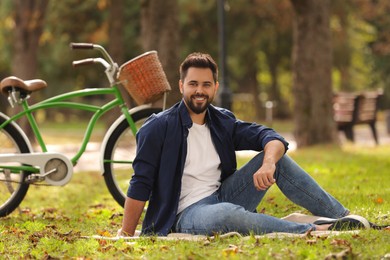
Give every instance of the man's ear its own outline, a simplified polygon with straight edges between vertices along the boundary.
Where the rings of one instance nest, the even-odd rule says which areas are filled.
[[[215,94],[218,90],[219,86],[219,82],[217,81],[215,85],[216,86],[215,90]]]
[[[183,83],[180,79],[179,81],[179,85],[180,93],[183,94]]]

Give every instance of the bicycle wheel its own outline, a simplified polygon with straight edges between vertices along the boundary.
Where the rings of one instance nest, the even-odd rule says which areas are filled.
[[[28,172],[22,171],[17,172],[4,169],[5,168],[0,168],[0,218],[7,215],[17,208],[24,198],[30,185],[24,181],[28,174]],[[9,124],[4,128],[0,130],[0,154],[17,153],[29,153],[31,152],[25,140],[19,131],[13,125]],[[0,163],[2,166],[15,166],[20,165],[20,163]],[[0,124],[4,122],[4,118],[0,116]]]
[[[130,179],[134,172],[133,171],[132,164],[136,151],[136,140],[126,119],[123,119],[111,134],[104,149],[104,178],[108,189],[116,201],[117,201],[123,208]],[[131,115],[136,125],[137,129],[139,129],[148,117],[154,113],[158,113],[162,110],[158,108],[146,108],[148,109],[141,110]]]

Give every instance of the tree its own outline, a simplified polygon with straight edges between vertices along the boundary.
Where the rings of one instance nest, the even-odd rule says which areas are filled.
[[[15,24],[14,33],[14,50],[12,62],[12,74],[25,80],[36,78],[38,67],[38,53],[39,41],[43,30],[44,24],[45,11],[49,0],[32,0],[28,1],[18,0],[14,0],[14,20]],[[32,130],[27,127],[27,120],[22,120],[20,123],[22,128],[23,128],[28,136],[32,137]],[[18,111],[18,109],[12,111],[14,112]]]
[[[109,13],[108,18],[108,52],[112,58],[119,66],[125,62],[125,39],[124,35],[125,27],[124,29],[125,19],[125,0],[112,0],[108,2],[108,9]],[[110,126],[116,119],[120,114],[120,110],[118,109],[112,113],[104,115],[104,120],[107,126]],[[124,88],[120,88],[121,93],[123,98],[128,106],[131,107],[135,104],[134,103],[130,96]],[[113,97],[108,97],[109,99]]]
[[[293,26],[293,52],[292,56],[293,68],[293,89],[295,99],[294,108],[295,135],[298,147],[301,147],[324,143],[336,143],[337,140],[336,129],[333,119],[332,102],[332,83],[331,79],[332,59],[331,37],[329,24],[330,0],[291,0],[295,12],[295,16]]]
[[[15,23],[14,46],[14,56],[12,62],[12,71],[14,75],[19,76],[24,79],[31,79],[35,77],[37,73],[38,63],[37,63],[39,40],[43,31],[45,12],[48,2],[48,0],[32,0],[28,1],[18,0],[14,0],[14,19]]]
[[[10,48],[11,44],[9,40],[11,37],[11,27],[13,26],[6,22],[12,20],[12,4],[8,1],[1,1],[0,4],[0,47],[2,51],[0,53],[0,79],[10,75],[10,66],[9,62],[11,58]],[[7,99],[4,95],[0,95],[0,112],[6,112],[9,106]]]
[[[167,0],[163,1],[157,0],[143,0],[141,6],[141,37],[142,45],[145,51],[153,50],[157,51],[163,67],[167,75],[168,80],[171,86],[172,90],[168,97],[168,106],[169,106],[179,101],[181,96],[178,86],[178,54],[179,39],[178,16],[178,7],[177,0]]]
[[[124,37],[124,26],[125,22],[124,15],[124,10],[125,6],[124,4],[124,0],[114,0],[116,1],[111,0],[109,3],[108,34],[108,51],[112,58],[116,62],[120,65],[125,62]]]
[[[259,96],[275,101],[278,105],[274,111],[275,116],[284,117],[289,114],[289,107],[286,99],[289,94],[289,85],[279,79],[290,75],[291,43],[291,5],[289,0],[276,1],[268,0],[250,0],[246,1],[226,1],[226,20],[227,62],[229,73],[229,86],[233,92],[239,94],[243,93],[251,95],[253,99],[244,101],[246,113],[241,113],[242,104],[235,98],[233,109],[238,108],[238,116],[249,116],[248,120],[261,120],[265,115],[263,103]],[[218,51],[218,34],[216,1],[180,1],[180,9],[184,11],[180,17],[181,35],[188,35],[181,42],[182,53],[187,54],[193,51],[204,51],[209,53],[217,59]],[[261,80],[266,77],[267,81]]]
[[[354,90],[351,84],[351,75],[350,71],[351,69],[352,49],[350,45],[350,38],[348,32],[350,29],[350,12],[352,12],[352,9],[350,5],[350,1],[344,1],[332,1],[332,8],[334,16],[334,19],[337,19],[339,26],[333,30],[333,66],[339,71],[340,75],[340,90],[346,92]]]
[[[261,47],[261,41],[263,37],[252,33],[263,26],[261,15],[258,14],[261,5],[257,4],[254,0],[244,2],[233,2],[229,3],[229,8],[226,14],[227,40],[228,54],[230,62],[229,71],[229,79],[232,90],[236,93],[249,93],[253,100],[243,101],[253,107],[255,119],[259,120],[264,118],[264,109],[263,104],[260,99],[260,93],[264,91],[258,79],[258,75],[262,69],[258,54],[262,51]],[[238,41],[230,40],[232,39],[239,39]]]
[[[390,65],[389,61],[390,57],[390,19],[389,15],[390,9],[390,2],[386,0],[368,1],[359,0],[355,2],[358,11],[357,13],[361,15],[362,19],[367,22],[373,27],[376,34],[374,39],[372,39],[368,46],[371,51],[374,62],[374,71],[380,76],[376,79],[375,75],[370,75],[373,79],[373,85],[377,88],[384,88],[384,96],[381,101],[381,109],[390,109]]]
[[[274,115],[279,118],[285,118],[289,116],[289,110],[288,101],[283,96],[280,81],[281,74],[285,71],[289,71],[291,66],[290,62],[291,56],[292,34],[291,30],[292,18],[292,8],[289,1],[280,1],[276,2],[271,0],[257,0],[257,5],[256,9],[258,18],[259,20],[257,30],[261,32],[260,37],[261,39],[259,49],[264,53],[267,67],[271,82],[270,82],[267,93],[268,95],[268,100],[275,102]]]

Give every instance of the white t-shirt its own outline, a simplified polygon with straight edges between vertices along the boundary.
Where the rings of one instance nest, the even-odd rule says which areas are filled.
[[[187,155],[182,178],[182,186],[178,209],[178,213],[179,213],[192,204],[214,193],[221,185],[220,179],[221,171],[219,167],[221,162],[219,157],[213,144],[211,138],[210,130],[206,124],[200,125],[193,123],[193,125],[189,130],[189,134],[187,140]]]

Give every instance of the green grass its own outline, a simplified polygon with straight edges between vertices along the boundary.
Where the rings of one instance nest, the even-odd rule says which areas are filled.
[[[20,208],[9,216],[1,219],[0,226],[0,254],[2,259],[46,259],[51,258],[110,259],[126,258],[133,259],[283,259],[322,259],[333,254],[341,254],[347,259],[380,259],[390,255],[390,231],[366,230],[356,235],[346,234],[337,237],[319,238],[312,237],[275,239],[250,237],[246,239],[234,238],[192,242],[186,241],[165,241],[152,238],[143,238],[134,242],[120,240],[115,242],[111,241],[84,238],[84,236],[101,235],[114,235],[120,226],[122,210],[110,196],[105,186],[103,178],[96,171],[75,173],[70,183],[64,187],[31,186],[27,195]],[[369,220],[381,224],[390,223],[390,167],[390,146],[381,146],[372,148],[348,145],[340,149],[332,147],[316,147],[289,153],[297,162],[310,172],[315,179],[354,213],[366,216]],[[287,200],[276,187],[272,187],[258,209],[265,213],[280,217],[296,212],[306,212]],[[244,163],[249,159],[241,157],[240,164]]]

